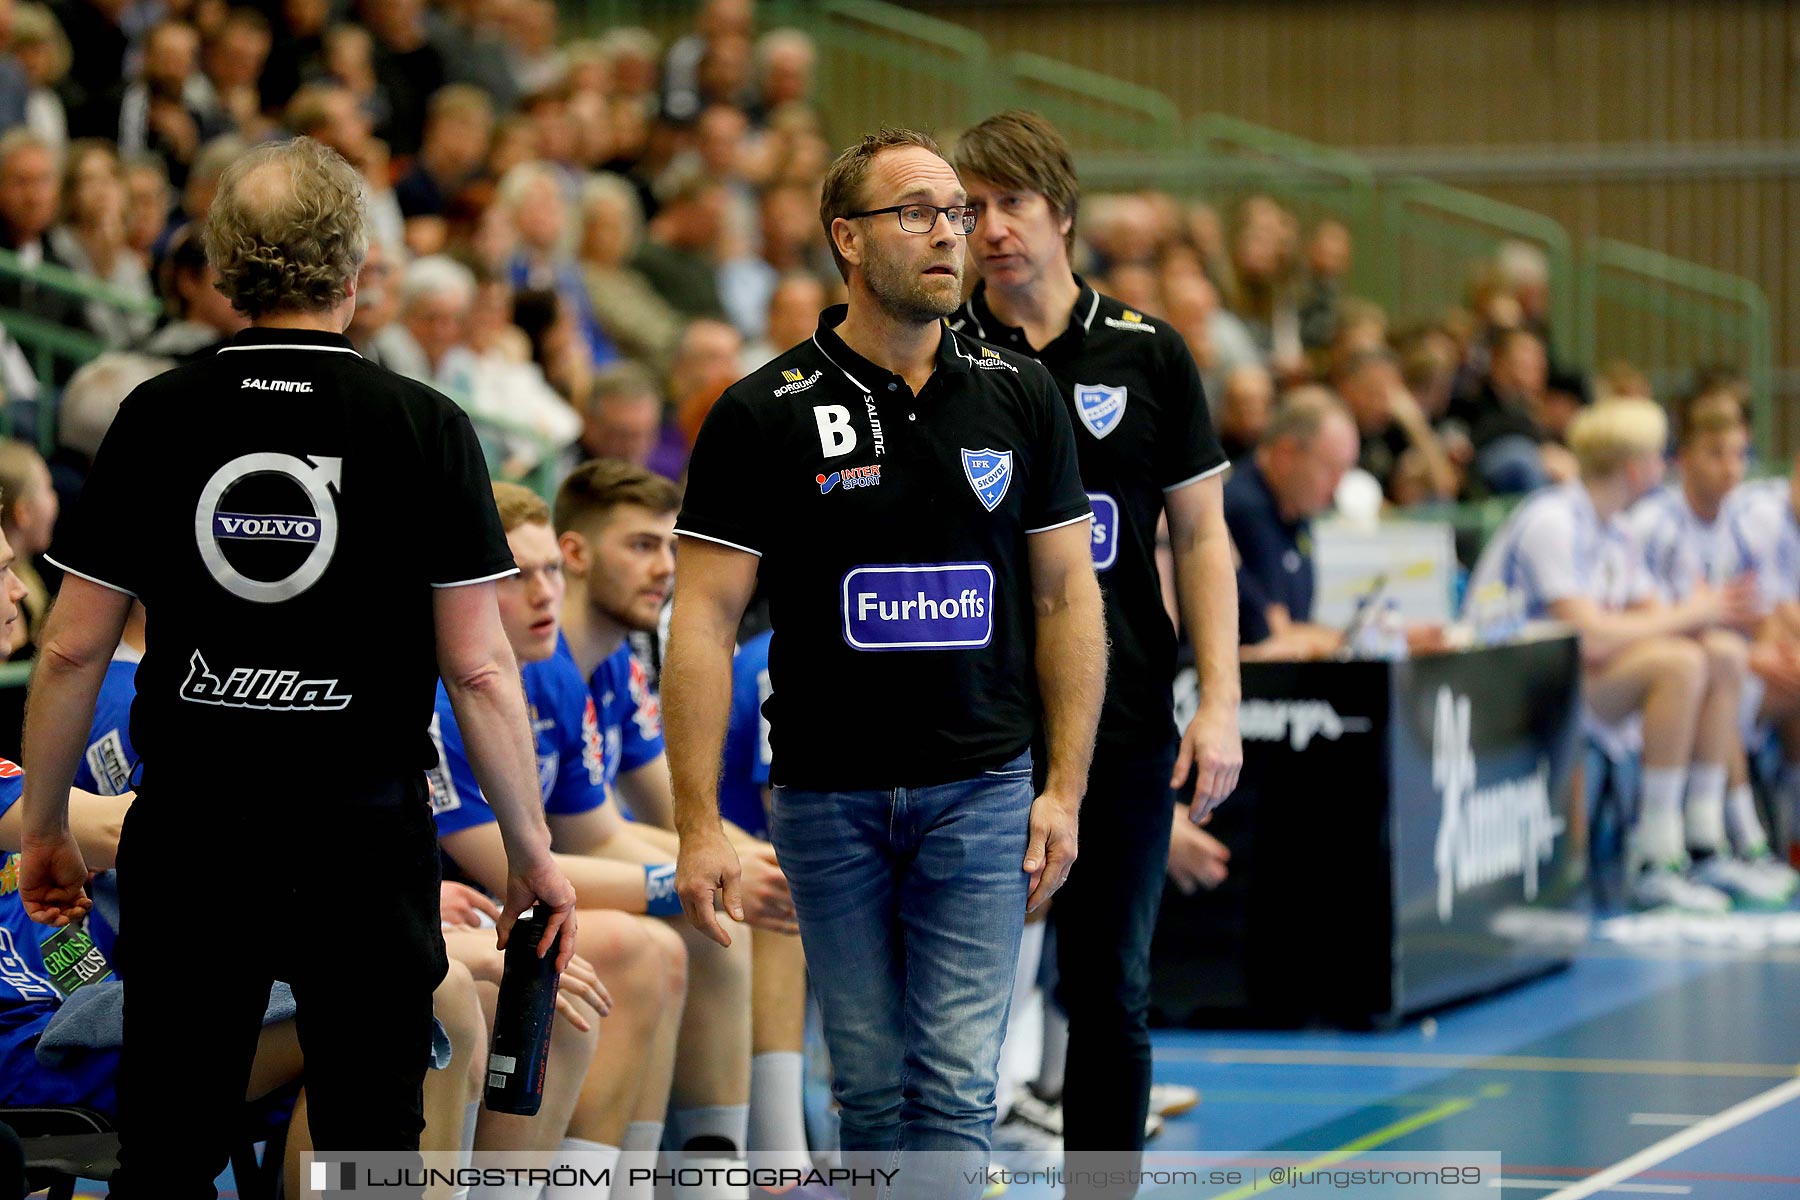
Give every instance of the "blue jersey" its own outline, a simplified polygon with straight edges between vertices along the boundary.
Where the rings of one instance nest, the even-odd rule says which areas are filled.
[[[69,990],[112,977],[106,963],[112,949],[113,933],[92,911],[80,929],[54,927],[33,922],[26,913],[18,889],[19,854],[8,854],[0,862],[0,1102],[8,1099],[29,1081],[36,1069],[35,1044]],[[0,815],[4,815],[22,796],[24,777],[21,767],[0,758]]]
[[[611,790],[621,771],[633,771],[665,753],[658,700],[649,687],[647,672],[625,644],[599,664],[589,682],[589,690],[596,705],[603,737],[605,783]]]
[[[136,693],[135,681],[140,657],[122,646],[109,665],[100,690],[84,756],[78,765],[73,781],[76,788],[104,795],[120,795],[132,790],[138,760],[130,738],[130,712]]]
[[[768,821],[762,793],[768,783],[771,758],[769,726],[762,709],[770,694],[768,661],[772,631],[766,631],[739,646],[733,662],[732,700],[719,787],[720,806],[723,817],[758,838],[768,838]]]
[[[597,708],[565,643],[560,638],[557,653],[549,660],[525,665],[523,675],[536,747],[540,790],[547,814],[571,815],[592,810],[606,801],[610,781],[603,764],[601,729]],[[440,760],[430,774],[433,810],[440,837],[497,820],[475,778],[446,692],[440,681],[430,730]]]

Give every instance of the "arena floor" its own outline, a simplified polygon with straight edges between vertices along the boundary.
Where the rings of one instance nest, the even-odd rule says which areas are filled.
[[[1574,1200],[1591,1195],[1695,1196],[1713,1200],[1773,1200],[1800,1196],[1800,912],[1701,920],[1637,917],[1601,926],[1569,969],[1384,1033],[1159,1032],[1156,1036],[1157,1080],[1190,1084],[1203,1092],[1201,1107],[1169,1121],[1152,1151],[1283,1152],[1326,1164],[1346,1152],[1501,1152],[1503,1174],[1477,1194]],[[1464,1189],[1361,1188],[1335,1194],[1415,1200],[1465,1194]],[[1163,1189],[1146,1195],[1236,1200],[1250,1189]],[[1050,1187],[1013,1187],[1010,1200],[1036,1200],[1056,1194]]]
[[[1587,1196],[1690,1196],[1713,1200],[1789,1200],[1800,1193],[1800,911],[1687,921],[1639,917],[1600,927],[1570,968],[1505,992],[1379,1033],[1160,1031],[1156,1036],[1157,1078],[1200,1088],[1201,1107],[1169,1121],[1153,1152],[1279,1152],[1322,1165],[1353,1152],[1501,1152],[1502,1176],[1474,1194],[1573,1200]],[[1145,1195],[1239,1200],[1249,1189],[1165,1189]],[[1335,1193],[1360,1197],[1426,1200],[1426,1189],[1397,1187]],[[1038,1200],[1058,1194],[1049,1186],[1014,1185],[1008,1200]],[[228,1175],[221,1183],[221,1197],[236,1197]],[[94,1185],[78,1195],[104,1196]]]

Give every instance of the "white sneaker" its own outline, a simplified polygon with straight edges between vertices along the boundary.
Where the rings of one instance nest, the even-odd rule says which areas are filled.
[[[1185,1085],[1152,1083],[1149,1097],[1149,1112],[1164,1117],[1175,1117],[1190,1111],[1200,1103],[1201,1095],[1197,1089]]]
[[[1149,1141],[1156,1137],[1163,1131],[1165,1123],[1162,1116],[1154,1112],[1147,1113],[1145,1128],[1145,1140]]]
[[[1014,1097],[1007,1123],[1022,1121],[1058,1138],[1062,1138],[1064,1129],[1062,1107],[1060,1103],[1053,1104],[1043,1100],[1027,1086],[1020,1088]]]
[[[1696,913],[1725,913],[1731,910],[1731,896],[1716,887],[1690,879],[1676,866],[1647,866],[1640,869],[1632,885],[1632,905],[1641,910],[1669,907]]]
[[[1791,887],[1750,863],[1726,853],[1715,853],[1699,861],[1693,869],[1692,876],[1695,881],[1718,890],[1739,906],[1764,908],[1784,906],[1792,893]]]
[[[1782,904],[1792,898],[1800,888],[1800,872],[1776,858],[1766,845],[1743,854],[1742,861],[1749,867],[1767,880],[1772,888],[1780,891]]]
[[[996,1200],[1008,1192],[1008,1185],[1002,1177],[1002,1167],[998,1164],[990,1164],[987,1170],[987,1183],[983,1193],[983,1200]]]
[[[1060,1154],[1063,1144],[1061,1135],[1049,1131],[1023,1117],[1016,1106],[1006,1120],[995,1127],[992,1134],[992,1146],[995,1151]]]

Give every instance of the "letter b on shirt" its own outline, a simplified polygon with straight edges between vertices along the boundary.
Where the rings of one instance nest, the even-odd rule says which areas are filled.
[[[850,454],[855,445],[855,434],[850,425],[850,412],[845,406],[827,405],[813,407],[823,454],[827,459]]]

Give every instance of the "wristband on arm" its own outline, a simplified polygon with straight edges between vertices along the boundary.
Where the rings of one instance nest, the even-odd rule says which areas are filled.
[[[671,863],[645,865],[645,895],[647,916],[673,916],[682,913],[682,904],[675,886],[676,865]]]

